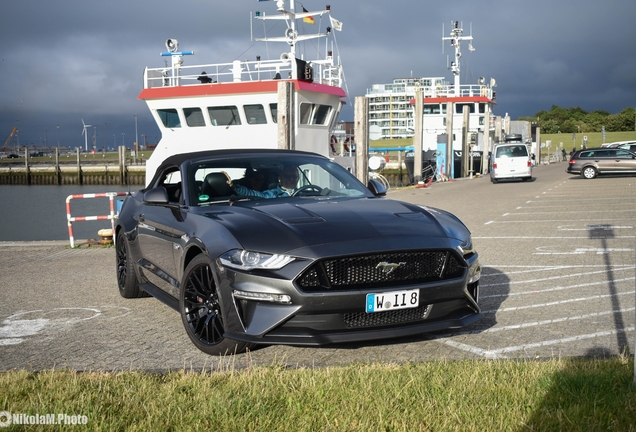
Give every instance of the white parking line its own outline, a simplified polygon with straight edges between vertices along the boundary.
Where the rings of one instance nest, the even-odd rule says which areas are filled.
[[[484,264],[481,268],[485,268],[482,272],[481,279],[501,275],[501,273],[488,273],[485,269],[492,268],[527,268],[530,270],[510,271],[505,272],[506,275],[530,273],[543,272],[558,270],[574,269],[581,268],[589,269],[590,268],[600,268],[607,269],[607,265],[602,264],[592,265],[574,265],[534,266],[495,265],[488,265]],[[635,264],[618,264],[610,266],[611,270],[635,269]]]
[[[563,219],[550,220],[540,219],[534,219],[530,220],[506,220],[490,221],[485,223],[485,225],[496,223],[504,224],[531,223],[546,223],[551,222],[562,223]],[[618,217],[614,218],[594,218],[594,222],[597,224],[601,221],[612,221],[619,220],[623,221],[626,219],[623,217]],[[588,223],[592,221],[591,217],[586,219],[570,219],[570,221],[575,222],[586,222]]]
[[[592,252],[598,255],[605,254],[612,252],[630,252],[634,251],[634,248],[577,248],[573,250],[565,251],[542,251],[550,246],[544,246],[536,248],[539,252],[534,252],[533,255],[579,255],[584,254],[588,252]],[[610,238],[620,238],[614,236]]]
[[[636,308],[632,307],[617,310],[613,310],[601,312],[597,312],[583,315],[573,316],[569,316],[539,321],[516,324],[498,327],[492,327],[487,329],[479,330],[461,331],[453,333],[449,333],[445,336],[456,336],[466,334],[470,334],[472,335],[486,333],[491,333],[504,331],[524,329],[543,325],[547,325],[565,322],[575,321],[601,317],[603,316],[615,314],[620,314],[634,311]]]
[[[484,350],[484,356],[490,358],[496,358],[501,354],[547,346],[560,344],[605,336],[609,336],[630,331],[634,331],[634,327],[626,327],[628,328],[597,332],[595,333],[579,335],[558,339],[542,341],[537,343],[527,344],[491,350]]]
[[[487,314],[494,314],[502,312],[507,312],[546,307],[584,301],[605,299],[605,298],[622,296],[625,295],[633,295],[635,291],[631,290],[626,292],[621,292],[614,294],[608,294],[598,295],[587,297],[576,298],[545,303],[520,306],[503,308],[499,308],[494,310],[482,311],[482,313]]]
[[[585,239],[589,240],[612,239],[632,239],[636,238],[636,236],[629,235],[621,236],[612,235],[604,237],[602,236],[596,236],[592,238],[588,235],[589,236],[474,236],[471,238],[476,239],[490,240],[499,239]]]
[[[571,289],[584,288],[588,288],[593,286],[604,285],[608,284],[610,281],[600,281],[596,282],[592,282],[567,286],[560,286],[538,290],[534,290],[522,292],[514,292],[499,294],[484,295],[480,295],[480,299],[503,297],[517,296],[526,295],[533,295],[545,293],[549,292],[562,291]],[[634,281],[635,277],[613,280],[612,283],[615,283],[629,281]]]
[[[596,274],[606,274],[608,270],[600,270],[591,272],[577,273],[572,274],[564,275],[553,276],[545,278],[533,279],[518,281],[512,281],[499,283],[485,284],[480,284],[481,288],[496,286],[516,284],[531,283],[550,281],[565,278],[593,275]],[[635,269],[632,267],[624,267],[618,268],[614,267],[611,271],[617,271],[628,270],[632,271]],[[620,280],[632,280],[635,278],[631,277],[632,278],[622,279]]]
[[[586,210],[585,212],[586,214],[595,213],[605,213],[603,214],[612,213],[629,212],[633,213],[636,211],[632,208],[628,209],[622,210],[606,210],[608,209],[601,210]],[[530,214],[534,215],[541,214],[555,214],[553,213],[562,214],[572,214],[570,213],[580,214],[580,211],[561,211],[559,212],[522,212],[514,213],[515,215],[526,214]],[[507,213],[507,215],[511,213]]]

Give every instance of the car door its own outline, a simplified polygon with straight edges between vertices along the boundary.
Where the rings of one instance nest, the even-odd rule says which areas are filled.
[[[635,154],[627,150],[621,149],[616,149],[615,157],[614,162],[614,171],[622,173],[636,172],[636,159],[634,159]]]
[[[180,174],[178,170],[170,169],[160,177],[160,179],[154,187],[161,187],[165,189],[168,195],[169,205],[144,203],[136,217],[138,221],[138,240],[143,257],[139,263],[145,276],[151,283],[174,297],[178,298],[179,275],[175,261],[175,249],[179,247],[181,234],[175,233],[175,227],[180,219],[183,219],[179,205],[182,200]]]

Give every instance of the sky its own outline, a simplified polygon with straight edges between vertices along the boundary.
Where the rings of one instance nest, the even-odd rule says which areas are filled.
[[[531,116],[554,105],[617,113],[636,104],[636,6],[633,0],[536,0],[532,2],[513,0],[462,0],[438,2],[407,0],[329,0],[325,2],[305,0],[301,7],[315,11],[330,3],[332,16],[343,23],[342,32],[336,32],[337,47],[343,63],[349,100],[340,120],[353,121],[353,102],[375,83],[390,83],[395,78],[422,77],[445,77],[452,82],[452,75],[447,66],[447,56],[452,53],[448,41],[442,50],[443,27],[448,34],[452,22],[459,20],[467,35],[472,35],[472,53],[464,45],[461,66],[461,83],[476,83],[480,76],[497,79],[495,116]],[[178,39],[181,50],[195,51],[194,56],[183,57],[186,64],[224,63],[239,60],[275,57],[287,47],[250,41],[250,17],[257,10],[274,15],[276,2],[249,0],[182,0],[177,2],[162,0],[0,0],[0,141],[2,145],[14,126],[19,129],[19,144],[84,148],[82,119],[96,135],[97,147],[131,146],[137,136],[140,142],[156,143],[161,137],[145,103],[137,98],[143,86],[142,78],[144,67],[162,67],[165,59],[160,56],[167,38]],[[329,23],[325,18],[308,30],[323,30]]]

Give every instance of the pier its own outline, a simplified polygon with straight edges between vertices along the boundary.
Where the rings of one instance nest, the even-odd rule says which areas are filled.
[[[61,156],[60,151],[57,147],[52,155],[31,156],[26,148],[21,153],[19,158],[11,159],[2,159],[0,163],[0,185],[144,185],[146,169],[145,164],[145,158],[126,155],[126,149],[122,146],[117,154],[109,153],[85,153],[77,149],[74,155],[68,154]]]

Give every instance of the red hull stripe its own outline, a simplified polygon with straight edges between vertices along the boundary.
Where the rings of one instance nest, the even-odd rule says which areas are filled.
[[[218,83],[187,86],[165,87],[158,87],[145,89],[139,94],[138,99],[163,99],[189,97],[221,95],[256,93],[270,93],[277,92],[277,83],[280,81],[256,81],[252,82]],[[320,84],[312,83],[296,80],[291,80],[295,85],[296,91],[306,91],[323,93],[335,95],[341,97],[347,96],[342,88]]]

